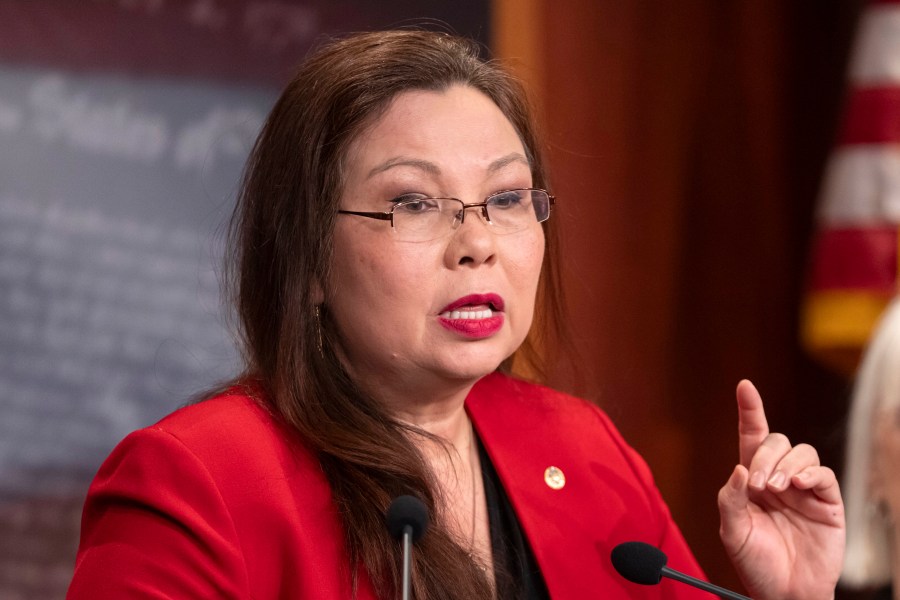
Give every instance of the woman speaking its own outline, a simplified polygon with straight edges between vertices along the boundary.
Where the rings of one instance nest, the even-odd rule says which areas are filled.
[[[561,320],[553,207],[536,132],[522,86],[495,64],[480,59],[474,43],[442,33],[395,31],[357,35],[329,43],[307,58],[272,110],[249,159],[231,229],[230,278],[246,364],[246,371],[227,387],[124,439],[102,466],[87,495],[71,598],[395,598],[400,588],[401,545],[385,528],[385,510],[400,495],[414,495],[427,505],[432,523],[413,551],[412,597],[424,599],[706,598],[707,594],[673,582],[643,587],[620,578],[609,563],[610,550],[621,542],[639,540],[663,549],[673,569],[702,575],[644,465],[597,406],[507,374],[512,360],[530,360]],[[843,510],[838,484],[812,448],[769,433],[760,397],[750,383],[738,385],[740,461],[719,494],[722,542],[752,597],[759,599],[831,599],[843,556]]]

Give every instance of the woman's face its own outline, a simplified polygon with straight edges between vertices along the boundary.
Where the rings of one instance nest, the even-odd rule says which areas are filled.
[[[874,496],[886,506],[895,522],[900,518],[900,479],[896,476],[900,468],[900,411],[896,408],[876,411],[876,417],[873,424],[872,475],[871,473]]]
[[[323,300],[341,334],[341,352],[351,374],[365,388],[377,394],[398,396],[441,385],[471,383],[493,370],[522,343],[530,327],[544,250],[543,230],[537,221],[517,233],[499,233],[481,217],[481,209],[468,209],[463,224],[428,242],[399,241],[389,221],[339,214],[335,232],[333,265]],[[457,198],[466,203],[479,203],[494,192],[532,186],[531,172],[524,149],[511,123],[488,97],[470,87],[458,85],[441,92],[411,91],[398,95],[383,115],[353,142],[347,155],[342,210],[388,212],[398,197],[413,195]]]

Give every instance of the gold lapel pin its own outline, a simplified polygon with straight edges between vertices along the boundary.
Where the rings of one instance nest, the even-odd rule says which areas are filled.
[[[554,490],[561,490],[565,485],[566,481],[565,476],[562,470],[555,466],[549,466],[544,472],[544,480],[548,487]]]

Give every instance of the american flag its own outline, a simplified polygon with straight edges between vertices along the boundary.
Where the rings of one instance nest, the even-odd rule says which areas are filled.
[[[816,219],[816,233],[813,243],[807,295],[803,307],[801,336],[804,346],[815,356],[843,373],[852,374],[872,330],[888,301],[900,291],[898,280],[898,253],[900,218],[900,0],[875,0],[866,6],[861,17],[848,76],[848,88],[841,129],[825,173]]]

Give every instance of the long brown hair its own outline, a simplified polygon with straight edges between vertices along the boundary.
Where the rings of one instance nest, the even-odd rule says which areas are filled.
[[[324,288],[331,262],[334,222],[342,189],[342,167],[348,147],[364,128],[377,119],[397,94],[410,90],[442,90],[456,83],[471,86],[491,98],[515,127],[529,156],[535,188],[547,185],[540,148],[523,87],[494,62],[482,60],[475,42],[443,33],[405,30],[360,34],[327,43],[305,61],[275,104],[250,155],[229,232],[228,279],[236,308],[248,376],[264,388],[267,405],[318,456],[343,523],[350,562],[348,575],[355,589],[360,567],[366,570],[380,597],[388,598],[397,591],[401,550],[384,527],[384,513],[392,498],[407,492],[421,498],[431,510],[433,525],[414,552],[413,593],[418,599],[491,598],[491,586],[483,572],[441,525],[441,504],[435,483],[424,459],[410,440],[409,428],[397,422],[347,375],[333,351],[336,335],[326,306],[315,306],[316,290]],[[541,373],[538,350],[547,346],[560,319],[559,285],[555,263],[556,235],[552,219],[545,223],[547,248],[542,269],[535,325],[515,358],[528,373]]]

